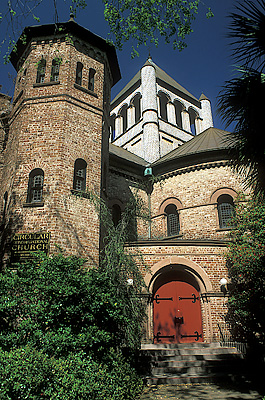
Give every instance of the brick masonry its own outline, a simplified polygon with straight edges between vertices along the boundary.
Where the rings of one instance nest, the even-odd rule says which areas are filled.
[[[74,254],[88,258],[88,265],[98,265],[100,235],[99,218],[89,199],[84,197],[77,197],[72,192],[75,159],[81,158],[87,162],[86,190],[101,195],[101,189],[106,178],[101,175],[108,165],[108,133],[104,127],[103,121],[109,113],[110,90],[112,81],[107,58],[103,51],[77,37],[59,34],[49,38],[33,37],[19,62],[12,112],[9,121],[9,136],[7,146],[3,153],[0,199],[4,199],[4,192],[8,193],[7,206],[5,212],[5,227],[2,242],[4,258],[9,256],[12,233],[19,232],[51,231],[51,252],[55,252],[59,248],[66,254]],[[41,204],[27,204],[29,173],[36,168],[44,170],[43,200]],[[50,82],[52,59],[60,59],[59,80],[55,82]],[[43,83],[36,83],[38,63],[43,57],[46,61],[45,79]],[[77,61],[83,64],[82,86],[75,85]],[[88,72],[91,67],[96,71],[93,91],[88,90]],[[6,201],[2,201],[2,212]]]

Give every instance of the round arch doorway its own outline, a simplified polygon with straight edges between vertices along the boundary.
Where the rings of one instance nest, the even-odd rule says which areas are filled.
[[[170,271],[160,275],[154,283],[153,292],[153,317],[154,343],[190,343],[203,341],[202,322],[200,295],[200,288],[193,276],[183,271]]]

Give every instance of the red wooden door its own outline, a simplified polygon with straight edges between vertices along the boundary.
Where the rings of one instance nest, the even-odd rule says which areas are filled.
[[[154,326],[154,343],[174,343],[203,342],[202,331],[201,309],[199,295],[198,291],[189,283],[181,281],[172,281],[162,285],[156,292],[154,296],[153,306]]]

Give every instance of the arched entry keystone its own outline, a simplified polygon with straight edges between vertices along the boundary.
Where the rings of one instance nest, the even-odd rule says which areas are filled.
[[[212,286],[208,276],[204,270],[197,264],[183,257],[174,256],[169,259],[163,260],[155,264],[151,269],[151,273],[146,276],[145,280],[151,296],[151,300],[149,306],[149,338],[156,343],[175,343],[207,341],[211,341],[212,333],[210,305],[205,297],[201,295],[212,291]]]

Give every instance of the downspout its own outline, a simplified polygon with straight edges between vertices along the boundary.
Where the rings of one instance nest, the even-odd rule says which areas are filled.
[[[144,173],[144,177],[146,177],[146,190],[148,198],[148,239],[151,239],[151,194],[153,190],[153,185],[152,176],[153,176],[152,172],[152,168],[149,166],[145,168]]]

